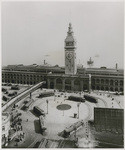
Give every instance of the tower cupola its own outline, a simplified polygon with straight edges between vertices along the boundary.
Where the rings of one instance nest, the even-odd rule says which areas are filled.
[[[70,22],[69,25],[66,39],[65,40],[65,48],[72,48],[70,47],[75,48],[76,48],[76,42],[74,41],[76,41],[73,34],[75,33],[73,33],[72,24]]]

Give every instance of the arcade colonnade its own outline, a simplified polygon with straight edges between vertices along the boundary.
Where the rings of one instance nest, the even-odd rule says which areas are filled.
[[[84,75],[78,76],[80,75],[73,76],[61,75],[48,74],[32,72],[25,72],[7,71],[3,71],[2,74],[2,83],[9,83],[20,84],[33,85],[38,83],[42,81],[46,81],[47,84],[44,86],[47,88],[63,90],[81,91],[85,90],[89,90],[89,86],[90,88],[91,86],[92,90],[96,90],[113,91],[124,91],[124,76],[104,76],[92,75],[91,78],[91,83],[88,75]]]
[[[67,90],[76,91],[80,91],[89,90],[89,88],[90,86],[92,90],[96,90],[113,91],[121,91],[121,92],[123,91],[123,87],[124,83],[123,84],[123,79],[116,79],[118,78],[111,79],[113,78],[109,79],[106,79],[92,78],[90,83],[89,81],[90,80],[89,78],[81,79],[75,78],[77,79],[67,78],[48,78],[47,81],[47,87],[52,89]]]
[[[112,78],[93,78],[92,81],[92,88],[93,90],[97,90],[112,91],[119,91],[123,92],[125,90],[123,89],[124,85],[123,78],[119,78],[116,77]]]
[[[53,89],[65,90],[74,91],[78,91],[89,90],[89,84],[88,86],[89,80],[89,79],[82,80],[78,79],[66,78],[56,78],[52,79],[48,78],[47,81],[47,87]]]

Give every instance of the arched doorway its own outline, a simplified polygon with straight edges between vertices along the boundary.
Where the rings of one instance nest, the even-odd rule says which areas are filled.
[[[110,85],[113,85],[113,80],[110,80]]]
[[[104,89],[107,91],[109,91],[109,88],[107,87]]]
[[[124,81],[120,80],[120,86],[123,86],[123,82]]]
[[[104,87],[102,85],[101,90],[104,90]]]
[[[65,81],[65,90],[71,90],[71,80],[67,79]]]
[[[96,90],[100,90],[100,87],[98,86],[97,85]]]
[[[92,90],[95,90],[95,86],[92,86]]]
[[[110,87],[110,91],[113,91],[113,87]]]
[[[87,84],[84,84],[83,87],[83,91],[86,90],[88,90],[88,88]]]
[[[116,86],[115,91],[118,91],[118,88]]]
[[[52,80],[50,83],[50,89],[54,89],[54,82]]]
[[[77,78],[74,82],[74,90],[76,91],[80,91],[80,82]]]
[[[123,88],[120,88],[120,91],[123,92]]]

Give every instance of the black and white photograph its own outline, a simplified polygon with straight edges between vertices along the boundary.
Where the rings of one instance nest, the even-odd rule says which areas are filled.
[[[74,149],[81,148],[85,149],[108,148],[124,148],[124,0],[84,0],[76,1],[65,0],[60,1],[24,0],[2,0],[1,5],[1,148],[13,149],[14,148],[30,149],[39,148],[70,148]]]

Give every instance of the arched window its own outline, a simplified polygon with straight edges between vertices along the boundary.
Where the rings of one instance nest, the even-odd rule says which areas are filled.
[[[104,83],[104,79],[101,79],[101,83],[103,84]]]
[[[96,79],[96,83],[99,83],[101,81],[98,79]]]
[[[105,84],[109,84],[109,80],[107,78],[105,82],[107,83]]]
[[[59,77],[56,81],[57,84],[62,84],[62,81]]]
[[[124,81],[120,80],[120,86],[123,86],[123,82]]]
[[[118,80],[115,80],[115,85],[118,86]]]

